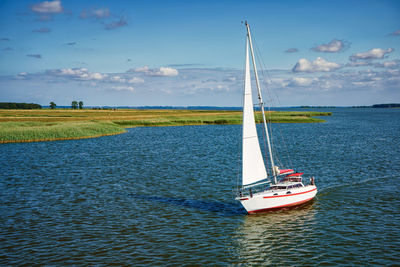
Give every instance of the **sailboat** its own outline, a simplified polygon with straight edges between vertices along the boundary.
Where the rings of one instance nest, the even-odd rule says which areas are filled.
[[[242,140],[242,182],[238,187],[236,199],[241,203],[248,213],[254,213],[294,207],[301,205],[313,199],[317,193],[317,188],[312,176],[306,186],[303,182],[303,172],[296,172],[292,169],[282,169],[274,163],[275,156],[272,151],[271,146],[270,134],[267,125],[263,102],[253,48],[250,27],[246,20],[245,25],[247,30],[246,39],[245,75],[244,88],[243,115]],[[254,76],[258,94],[258,98],[263,120],[263,126],[265,133],[265,137],[268,149],[269,161],[269,175],[268,175],[261,150],[257,132],[254,114],[250,69],[249,50],[250,50]]]

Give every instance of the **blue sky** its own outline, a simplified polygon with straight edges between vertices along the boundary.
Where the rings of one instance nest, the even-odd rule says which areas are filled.
[[[268,72],[262,86],[278,96],[278,100],[267,99],[268,104],[276,106],[323,105],[368,105],[377,103],[400,102],[400,1],[296,1],[292,0],[272,1],[207,1],[155,1],[102,1],[90,0],[10,1],[0,0],[0,102],[33,102],[46,105],[52,100],[58,105],[69,105],[73,100],[82,101],[89,106],[199,105],[240,106],[242,102],[245,30],[241,21],[247,19],[250,23],[257,48]]]

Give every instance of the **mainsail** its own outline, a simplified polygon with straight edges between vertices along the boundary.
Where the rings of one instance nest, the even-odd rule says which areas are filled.
[[[242,146],[242,182],[243,186],[255,183],[259,181],[267,178],[267,174],[262,155],[259,143],[254,115],[254,114],[251,85],[249,58],[249,42],[247,39],[246,44],[246,52],[245,75],[244,104],[243,102],[243,135]]]

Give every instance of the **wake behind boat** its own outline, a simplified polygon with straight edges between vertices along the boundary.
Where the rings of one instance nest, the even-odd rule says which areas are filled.
[[[296,172],[292,169],[284,169],[280,170],[274,163],[274,156],[272,152],[269,130],[268,130],[261,91],[258,76],[249,24],[245,22],[247,31],[246,42],[245,77],[244,87],[242,149],[242,182],[241,186],[238,190],[236,200],[239,200],[248,213],[267,211],[297,206],[305,203],[313,199],[317,193],[317,188],[314,182],[314,178],[310,178],[310,183],[307,185],[303,184],[302,173]],[[259,142],[254,115],[250,70],[249,49],[252,59],[254,76],[258,93],[259,104],[262,114],[270,165],[270,174],[273,178],[273,182],[269,180]]]

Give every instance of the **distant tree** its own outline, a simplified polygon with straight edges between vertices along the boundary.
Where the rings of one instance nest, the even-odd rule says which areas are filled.
[[[50,107],[51,109],[55,109],[57,105],[53,102],[50,102]]]
[[[81,101],[79,101],[79,109],[82,109],[83,107],[83,102]]]
[[[78,105],[78,102],[76,101],[72,101],[71,106],[72,109],[77,109]]]

